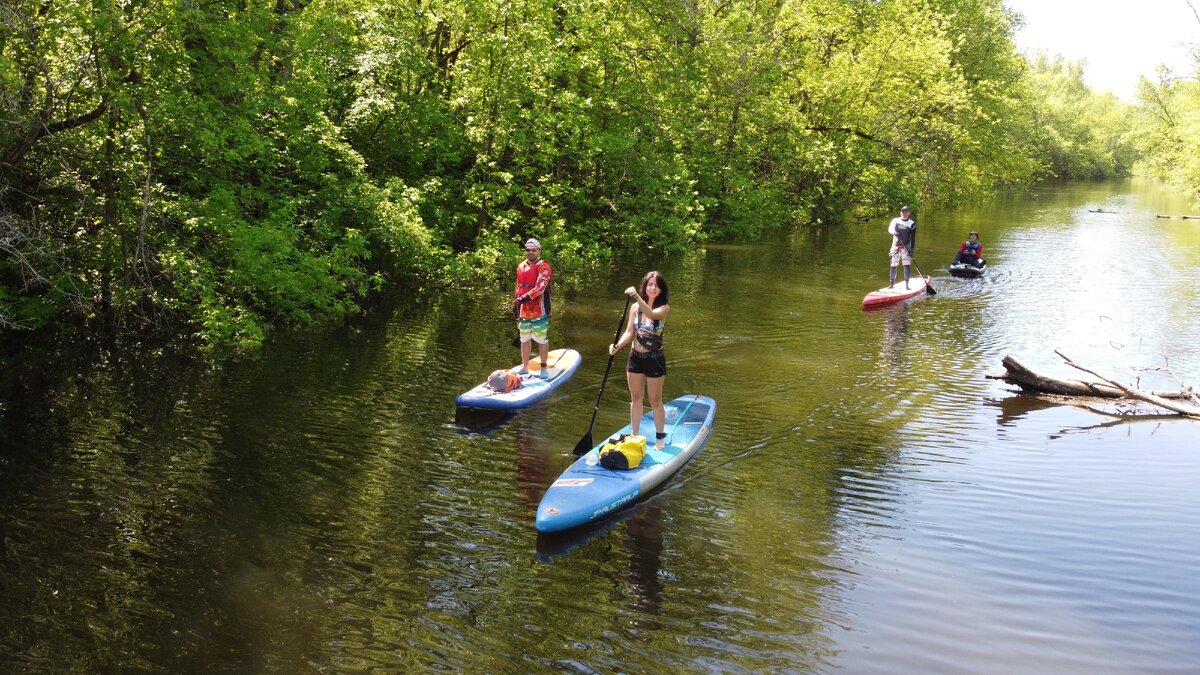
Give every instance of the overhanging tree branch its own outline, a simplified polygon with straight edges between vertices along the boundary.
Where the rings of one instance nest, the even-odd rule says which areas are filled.
[[[41,139],[59,133],[84,126],[100,118],[109,108],[109,99],[107,94],[102,94],[100,100],[94,108],[77,116],[51,123],[46,123],[52,112],[55,100],[53,91],[48,83],[45,103],[21,141],[7,151],[0,160],[0,164],[11,167],[16,166]],[[141,78],[138,71],[133,70],[120,80],[120,84],[137,84]]]
[[[102,97],[101,101],[91,111],[75,117],[46,125],[45,120],[49,111],[44,109],[19,143],[8,151],[0,162],[8,166],[16,166],[39,140],[53,134],[83,126],[101,117],[108,108],[107,97]]]
[[[810,125],[805,127],[806,130],[820,132],[835,132],[849,134],[862,139],[885,147],[892,151],[907,154],[914,154],[906,149],[898,147],[889,142],[862,131],[848,127],[838,127],[823,125]]]

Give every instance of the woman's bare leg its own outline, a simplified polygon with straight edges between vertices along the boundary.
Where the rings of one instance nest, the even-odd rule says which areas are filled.
[[[631,399],[630,406],[630,423],[632,435],[639,435],[640,422],[643,414],[643,405],[645,385],[647,379],[644,374],[627,372],[627,380],[630,392]]]
[[[665,377],[658,377],[654,378],[646,378],[646,387],[648,391],[656,432],[661,434],[665,429],[665,412],[662,395]],[[654,447],[661,450],[665,445],[665,439],[656,439]]]

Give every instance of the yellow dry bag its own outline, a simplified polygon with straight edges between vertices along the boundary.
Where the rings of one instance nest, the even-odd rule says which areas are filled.
[[[646,452],[646,440],[644,436],[634,436],[622,435],[615,438],[610,438],[601,449],[599,456],[599,464],[605,468],[622,470],[633,469],[638,467]]]

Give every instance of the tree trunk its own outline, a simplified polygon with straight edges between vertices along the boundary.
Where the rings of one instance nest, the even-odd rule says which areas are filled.
[[[1003,373],[985,376],[991,379],[999,379],[1019,386],[1021,390],[1069,396],[1094,397],[1114,399],[1124,398],[1140,400],[1186,416],[1200,418],[1200,405],[1196,405],[1197,399],[1195,392],[1190,388],[1180,391],[1144,391],[1121,384],[1076,364],[1063,354],[1059,354],[1067,364],[1096,376],[1096,380],[1061,379],[1036,373],[1022,365],[1011,356],[1005,356],[1002,360],[1005,369]]]
[[[1108,398],[1122,398],[1127,396],[1121,389],[1101,380],[1087,380],[1061,379],[1039,374],[1029,369],[1010,356],[1006,356],[1001,360],[1006,372],[985,376],[990,379],[998,379],[1020,386],[1023,390],[1072,396],[1086,396]],[[1183,399],[1192,397],[1191,391],[1155,391],[1145,393],[1167,399]]]

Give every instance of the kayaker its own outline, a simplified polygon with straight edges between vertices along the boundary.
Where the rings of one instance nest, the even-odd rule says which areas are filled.
[[[985,263],[982,257],[982,246],[978,241],[978,232],[970,231],[967,240],[961,244],[960,249],[954,260],[954,264],[968,264],[981,269]]]
[[[667,280],[660,272],[650,271],[642,279],[639,288],[630,287],[624,292],[636,302],[636,308],[630,313],[626,329],[616,343],[609,346],[610,357],[626,345],[631,347],[627,365],[627,381],[631,396],[630,409],[631,435],[638,435],[643,411],[644,394],[648,391],[656,432],[654,448],[661,450],[665,445],[665,411],[663,403],[663,386],[667,369],[662,337],[665,319],[669,312]]]
[[[551,310],[551,285],[552,269],[548,262],[541,258],[541,246],[537,239],[530,238],[525,243],[526,258],[517,267],[513,306],[520,338],[522,365],[526,376],[530,375],[531,340],[537,343],[540,362],[539,378],[548,378],[548,327]]]
[[[916,223],[910,217],[910,208],[906,205],[901,207],[899,217],[893,218],[888,227],[888,231],[892,238],[892,244],[889,250],[889,256],[891,261],[889,279],[889,288],[894,286],[897,276],[897,267],[903,263],[905,288],[909,288],[910,268],[912,261],[911,253],[915,247],[915,235]]]

